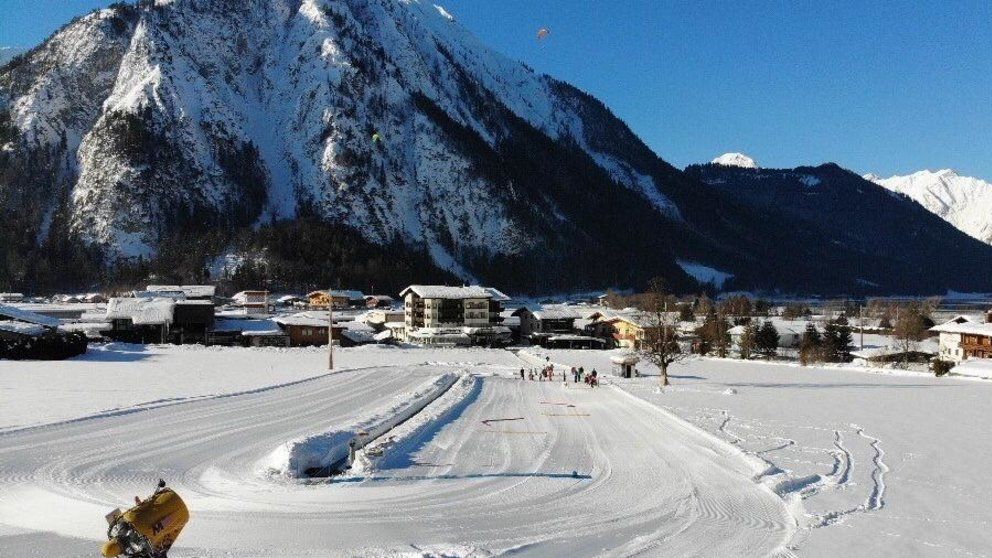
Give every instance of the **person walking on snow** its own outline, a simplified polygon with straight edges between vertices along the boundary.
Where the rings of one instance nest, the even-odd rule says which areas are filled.
[[[520,379],[523,380],[525,379],[525,372],[523,368],[521,368],[519,373],[520,375]]]

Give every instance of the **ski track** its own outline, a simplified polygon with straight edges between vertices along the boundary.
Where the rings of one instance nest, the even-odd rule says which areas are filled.
[[[708,391],[674,388],[670,390],[648,389],[647,384],[628,380],[616,382],[615,386],[646,402],[663,408],[716,435],[745,454],[761,461],[765,468],[753,476],[753,482],[767,486],[782,499],[796,521],[797,529],[787,546],[789,551],[796,551],[801,547],[811,530],[838,524],[851,514],[876,512],[885,506],[885,476],[889,470],[881,440],[866,433],[865,429],[854,424],[835,427],[806,425],[783,419],[766,419],[761,421],[736,417],[726,409],[703,407],[674,408],[667,405],[663,398],[666,391]],[[844,432],[851,432],[865,441],[871,453],[869,476],[871,480],[869,492],[863,501],[852,507],[813,513],[800,503],[825,493],[837,491],[857,492],[852,477],[858,465],[844,442]],[[808,446],[782,434],[789,430],[814,433],[818,436],[830,436],[830,441]],[[829,471],[800,473],[797,469],[808,471],[822,466],[821,462],[800,459],[799,454],[830,455]],[[545,364],[540,356],[523,351],[519,355],[528,363]],[[551,362],[558,368],[572,366],[567,363]],[[715,390],[708,390],[710,394],[737,395]],[[785,461],[795,466],[786,468]]]
[[[749,481],[751,466],[727,446],[647,402],[612,389],[507,379],[505,367],[474,366],[478,384],[462,404],[453,404],[394,448],[375,475],[301,481],[272,479],[256,474],[258,462],[282,442],[335,427],[386,405],[397,396],[450,369],[440,366],[408,366],[353,369],[272,388],[150,407],[0,433],[0,525],[37,532],[11,554],[29,556],[50,544],[91,542],[95,552],[103,535],[102,514],[148,492],[160,476],[183,494],[194,517],[171,554],[175,557],[306,555],[339,556],[387,556],[413,551],[461,556],[501,553],[524,556],[784,556],[797,527],[780,499],[764,486]],[[567,413],[548,413],[541,401],[560,401],[576,406]],[[483,426],[483,420],[509,417],[524,419]],[[0,536],[0,555],[13,542]]]

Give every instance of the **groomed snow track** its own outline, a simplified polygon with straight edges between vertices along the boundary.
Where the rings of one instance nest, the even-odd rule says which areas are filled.
[[[737,450],[663,412],[612,389],[590,389],[489,376],[481,378],[478,387],[415,444],[404,444],[405,457],[394,455],[371,477],[348,477],[319,482],[278,479],[257,475],[256,464],[280,443],[348,423],[449,370],[439,366],[410,366],[348,371],[274,389],[0,434],[0,556],[94,556],[103,532],[103,513],[147,491],[162,476],[183,495],[192,511],[192,519],[170,556],[336,556],[431,555],[429,549],[443,549],[444,555],[597,556],[789,556],[786,546],[796,528],[781,499],[765,486],[752,482],[753,468]],[[486,373],[484,365],[470,371]]]

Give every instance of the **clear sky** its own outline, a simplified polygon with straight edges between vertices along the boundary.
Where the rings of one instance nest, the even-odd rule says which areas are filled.
[[[787,167],[833,161],[859,172],[902,174],[923,168],[951,168],[992,180],[992,2],[987,0],[919,1],[756,1],[738,2],[699,0],[423,0],[439,3],[490,46],[547,74],[566,80],[600,98],[663,158],[678,166],[705,161],[727,151],[743,151],[766,167]],[[0,45],[32,46],[74,16],[110,2],[95,0],[0,0]],[[543,26],[552,30],[548,40],[538,44],[535,34]]]

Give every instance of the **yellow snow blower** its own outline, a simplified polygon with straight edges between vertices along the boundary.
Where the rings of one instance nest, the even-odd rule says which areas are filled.
[[[168,551],[188,521],[189,513],[185,504],[176,492],[166,487],[164,481],[160,480],[154,494],[143,501],[136,497],[136,505],[124,512],[116,509],[106,516],[109,525],[108,532],[108,541],[103,545],[102,552],[103,556],[109,558],[119,556],[130,558],[166,558]]]

